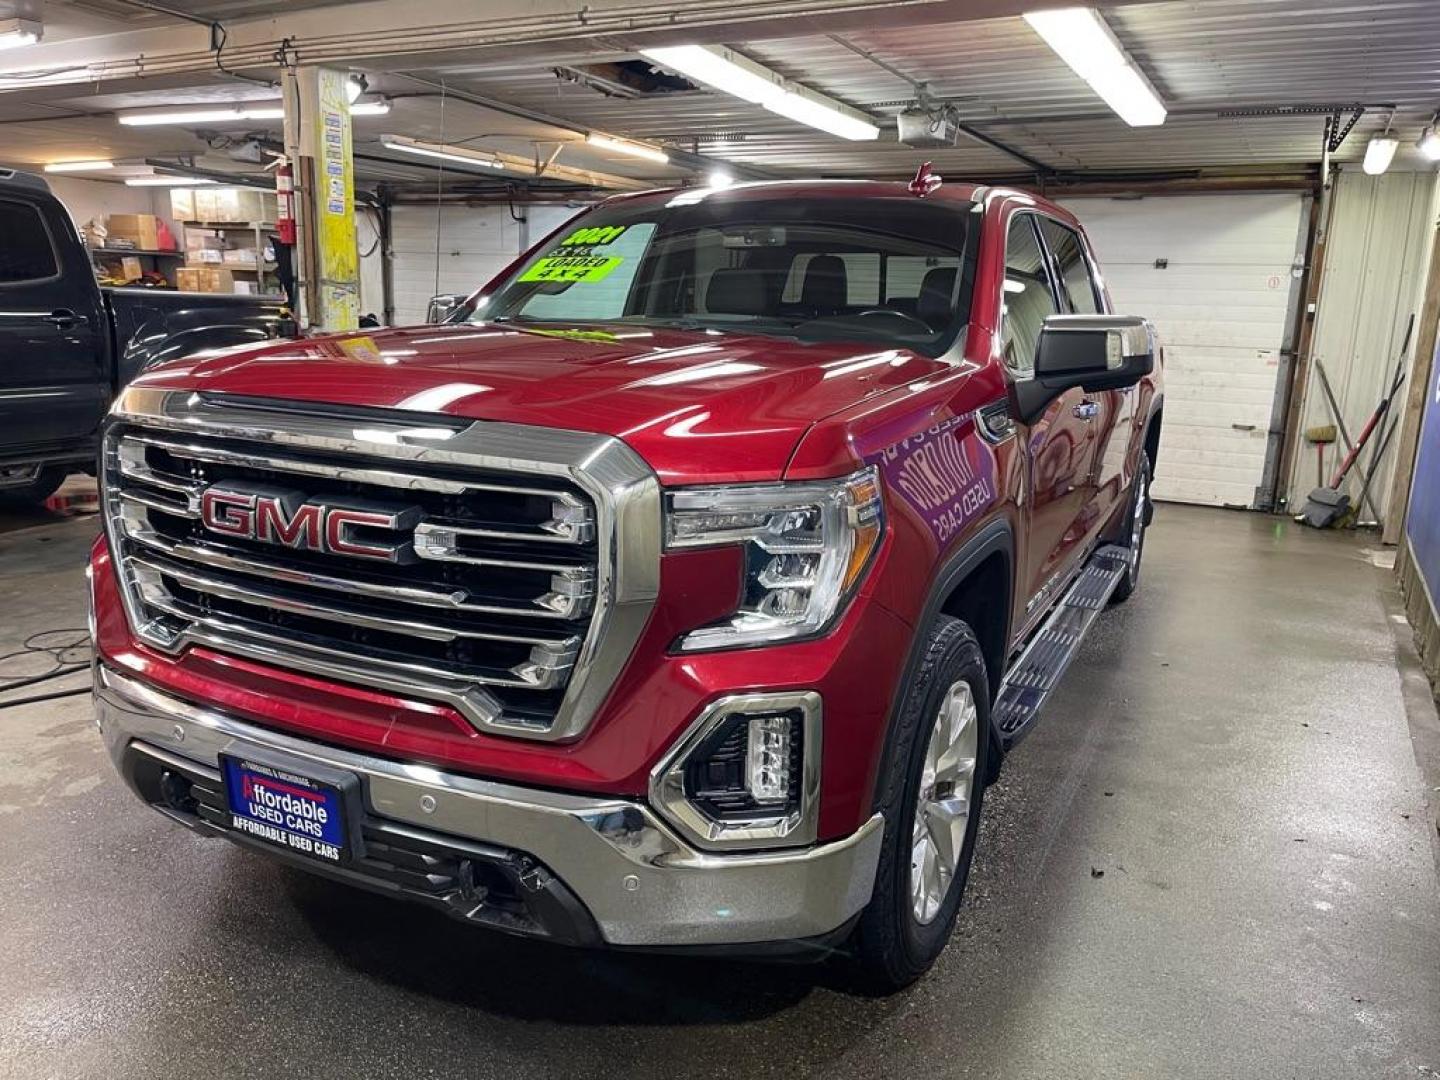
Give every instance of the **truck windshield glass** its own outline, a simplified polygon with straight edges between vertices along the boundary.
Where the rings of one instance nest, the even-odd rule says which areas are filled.
[[[666,326],[822,340],[891,341],[937,356],[953,340],[968,308],[969,273],[963,273],[972,218],[965,203],[926,203],[912,197],[759,200],[713,197],[689,200],[683,194],[668,205],[623,206],[582,216],[548,242],[469,316],[470,321],[613,326]]]

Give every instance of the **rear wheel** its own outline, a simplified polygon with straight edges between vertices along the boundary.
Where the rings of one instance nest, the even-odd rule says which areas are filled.
[[[69,472],[61,466],[15,466],[6,468],[0,466],[0,502],[15,505],[26,505],[40,503],[59,489]]]
[[[874,892],[857,928],[856,946],[866,979],[874,989],[887,993],[907,986],[926,972],[943,950],[951,933],[971,864],[982,801],[989,736],[989,697],[984,657],[972,631],[962,620],[942,616],[928,636],[922,664],[896,717],[896,727],[877,802],[885,820],[885,834]]]
[[[1146,530],[1153,513],[1153,505],[1149,496],[1151,469],[1148,453],[1142,450],[1134,481],[1128,521],[1129,534],[1126,545],[1129,557],[1124,575],[1112,594],[1111,603],[1125,602],[1138,586]]]

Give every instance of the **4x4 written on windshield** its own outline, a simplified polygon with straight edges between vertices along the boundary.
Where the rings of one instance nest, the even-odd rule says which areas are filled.
[[[593,254],[594,248],[614,243],[626,230],[627,226],[596,226],[578,229],[561,241],[559,246],[524,272],[518,280],[522,282],[595,282],[603,280],[623,263],[623,257]]]

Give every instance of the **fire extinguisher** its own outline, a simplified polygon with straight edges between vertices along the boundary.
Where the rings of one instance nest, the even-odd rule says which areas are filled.
[[[277,203],[277,216],[276,227],[279,243],[292,247],[296,242],[296,222],[294,214],[293,170],[289,162],[283,162],[275,168]]]

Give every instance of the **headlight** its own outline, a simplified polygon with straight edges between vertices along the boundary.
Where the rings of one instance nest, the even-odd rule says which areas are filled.
[[[666,546],[671,549],[741,544],[745,552],[743,592],[739,610],[727,620],[689,632],[678,644],[686,652],[790,641],[818,635],[826,630],[860,582],[885,530],[878,475],[872,466],[839,480],[772,484],[732,485],[678,490],[667,497]]]

